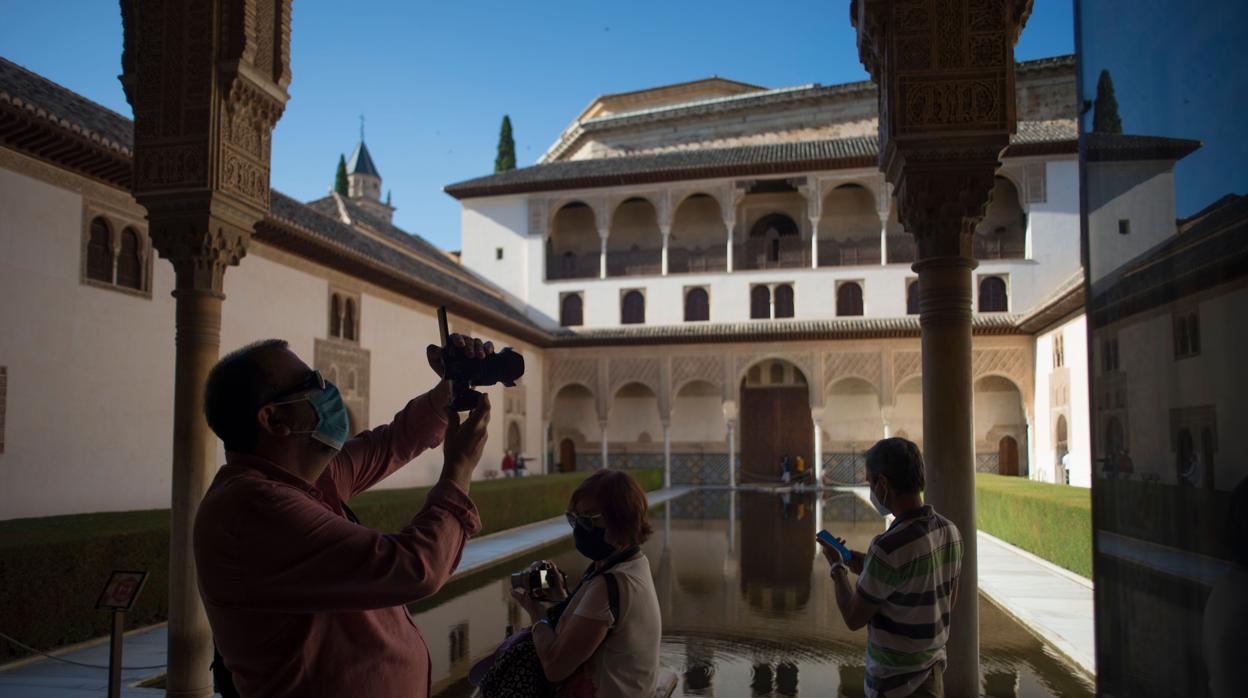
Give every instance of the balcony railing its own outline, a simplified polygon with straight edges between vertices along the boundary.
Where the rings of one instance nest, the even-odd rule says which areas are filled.
[[[661,249],[633,249],[629,250],[608,250],[607,255],[607,276],[623,276],[656,275],[661,274],[661,263],[662,253]]]
[[[726,249],[724,244],[709,248],[697,248],[689,249],[678,247],[669,247],[668,273],[684,273],[723,272],[727,270]]]
[[[891,264],[900,263],[912,263],[916,260],[917,247],[913,236],[907,233],[886,235],[886,245],[887,263]]]
[[[734,247],[734,269],[750,270],[799,268],[810,267],[810,252],[809,241],[793,236],[773,239],[753,239]]]
[[[980,260],[1021,259],[1025,257],[1025,230],[1016,229],[998,233],[975,234],[972,240],[972,252],[974,257]]]
[[[546,262],[546,276],[548,280],[596,278],[600,275],[600,255],[598,251],[581,253],[548,254]]]
[[[819,267],[880,264],[880,241],[878,235],[874,237],[845,240],[819,239],[818,244]]]

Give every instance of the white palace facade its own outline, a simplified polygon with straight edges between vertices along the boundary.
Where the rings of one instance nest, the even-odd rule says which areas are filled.
[[[860,481],[863,451],[882,436],[903,435],[922,444],[920,329],[912,294],[914,248],[877,167],[875,88],[869,83],[772,89],[715,78],[598,98],[572,122],[536,165],[446,186],[462,206],[462,251],[452,255],[393,225],[377,163],[361,141],[350,161],[350,192],[304,203],[273,191],[270,214],[258,225],[246,257],[226,275],[221,350],[277,336],[343,387],[355,427],[382,423],[431,383],[421,347],[437,339],[436,306],[449,305],[456,329],[524,352],[528,373],[517,388],[493,390],[495,413],[481,477],[491,476],[507,447],[529,458],[530,472],[611,467],[667,467],[673,482],[778,481],[781,455],[800,456],[828,484]],[[153,254],[142,209],[129,194],[133,130],[131,121],[0,58],[0,403],[0,519],[169,506],[173,386],[173,269]],[[977,469],[1087,487],[1093,474],[1080,227],[1074,59],[1060,56],[1018,65],[1018,132],[1006,150],[985,219],[977,231],[973,333]],[[1173,209],[1172,165],[1188,151],[1172,148],[1161,158],[1124,135],[1109,149],[1143,202]],[[436,478],[441,455],[429,452],[381,486],[408,488]]]

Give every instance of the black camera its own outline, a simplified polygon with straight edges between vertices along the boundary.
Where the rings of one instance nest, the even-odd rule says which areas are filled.
[[[543,563],[535,569],[511,573],[510,580],[512,589],[522,589],[531,595],[548,591],[554,587],[554,575],[558,573],[553,566],[547,563]]]
[[[438,318],[443,354],[444,377],[451,382],[451,396],[450,407],[457,411],[472,410],[480,401],[482,394],[473,388],[494,385],[500,383],[507,387],[514,387],[516,380],[523,376],[525,367],[523,356],[509,347],[481,359],[465,357],[462,349],[451,345],[445,305],[438,308]]]

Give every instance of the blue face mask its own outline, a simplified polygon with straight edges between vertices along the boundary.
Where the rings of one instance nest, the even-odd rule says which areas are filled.
[[[325,381],[325,389],[297,399],[272,404],[280,405],[306,401],[312,406],[316,413],[318,420],[314,430],[292,431],[291,434],[308,434],[313,439],[335,450],[341,450],[349,435],[349,417],[347,408],[337,387],[331,381]]]

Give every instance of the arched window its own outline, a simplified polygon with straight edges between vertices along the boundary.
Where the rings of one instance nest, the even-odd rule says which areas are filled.
[[[351,298],[346,298],[344,305],[343,320],[343,338],[354,342],[357,338],[356,313],[355,301]]]
[[[1008,301],[1006,285],[1002,278],[995,276],[988,276],[981,280],[979,288],[979,312],[1004,312],[1008,310]]]
[[[771,295],[769,287],[764,285],[754,286],[751,292],[751,313],[750,317],[753,319],[769,319],[771,316]]]
[[[560,324],[565,327],[578,326],[583,325],[583,302],[580,293],[569,293],[563,297],[561,304],[560,317]]]
[[[645,321],[645,299],[642,293],[636,290],[626,292],[623,297],[621,307],[621,324],[643,324]]]
[[[337,293],[331,295],[329,325],[329,333],[330,337],[341,337],[341,298]]]
[[[87,278],[108,283],[113,283],[113,256],[109,224],[101,217],[97,217],[91,221],[87,249]]]
[[[792,286],[786,284],[776,285],[774,292],[775,312],[775,318],[793,318],[795,314],[794,311],[794,292]]]
[[[837,316],[862,316],[864,312],[862,288],[857,282],[847,282],[840,285],[837,290]]]
[[[917,280],[907,283],[906,292],[906,309],[907,315],[919,315],[919,293]]]
[[[142,252],[137,232],[133,228],[127,227],[122,232],[120,253],[117,262],[117,285],[133,289],[141,289],[143,280]]]
[[[709,321],[709,297],[705,289],[699,287],[690,289],[686,294],[685,301],[685,321],[689,322],[698,321]]]

